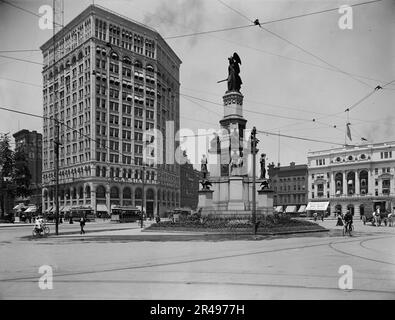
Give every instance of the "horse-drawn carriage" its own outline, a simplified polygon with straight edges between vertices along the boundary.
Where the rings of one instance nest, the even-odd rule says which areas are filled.
[[[365,226],[365,224],[370,221],[373,226],[381,226],[381,224],[392,226],[393,226],[393,222],[395,221],[395,215],[394,213],[387,210],[384,211],[368,213],[366,213],[362,216],[362,220]]]

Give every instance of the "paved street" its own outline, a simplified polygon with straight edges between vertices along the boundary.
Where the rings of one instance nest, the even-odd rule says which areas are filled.
[[[60,225],[61,236],[31,240],[31,226],[0,228],[0,294],[2,299],[205,299],[395,299],[395,227],[374,227],[370,225],[363,226],[360,221],[355,221],[355,232],[353,237],[342,237],[340,227],[335,227],[334,219],[318,223],[332,230],[328,233],[319,233],[294,237],[282,236],[255,240],[213,241],[194,240],[178,241],[174,233],[172,241],[152,241],[157,233],[141,232],[138,223],[127,224],[91,223],[86,224],[87,234],[81,236],[77,233],[79,225]],[[41,290],[38,285],[39,276],[38,270],[43,264],[53,267],[53,290]],[[338,272],[341,265],[351,266],[353,274],[353,290],[340,290],[338,283],[341,276]]]

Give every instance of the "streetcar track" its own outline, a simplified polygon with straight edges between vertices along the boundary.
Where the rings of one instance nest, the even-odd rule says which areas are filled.
[[[326,290],[330,290],[340,292],[344,292],[348,293],[355,292],[376,293],[381,294],[390,294],[395,296],[395,292],[386,290],[364,289],[356,289],[358,288],[343,290],[337,287],[315,286],[284,284],[263,283],[249,282],[233,282],[203,281],[189,280],[185,281],[181,280],[127,280],[123,279],[119,280],[111,280],[113,279],[101,280],[103,279],[96,280],[78,279],[74,280],[70,279],[65,279],[63,280],[57,280],[57,283],[74,283],[81,284],[85,283],[106,284],[110,283],[123,284],[164,284],[169,285],[174,284],[189,285],[193,285],[234,286],[262,287],[281,288],[305,289]],[[37,281],[31,280],[24,280],[23,282],[31,283],[35,283]]]
[[[346,240],[328,243],[321,243],[315,244],[290,247],[275,249],[252,252],[245,253],[241,253],[218,256],[183,260],[184,261],[175,261],[156,263],[151,263],[142,265],[128,266],[104,269],[100,270],[89,270],[73,272],[67,272],[55,275],[58,277],[71,276],[78,275],[83,275],[109,272],[142,269],[156,267],[161,267],[165,266],[185,264],[190,263],[211,261],[232,258],[249,256],[262,254],[269,253],[300,249],[310,248],[322,246],[330,246],[334,250],[347,255],[352,255],[337,249],[331,246],[332,244],[337,243],[342,243],[355,242],[360,240]],[[35,280],[38,278],[35,276],[29,276],[25,277],[21,277],[8,279],[0,279],[0,282],[27,280],[33,279]],[[381,236],[373,239],[379,239],[386,238],[389,236],[385,237]],[[367,258],[354,255],[359,258],[370,260],[372,260]],[[388,263],[379,260],[375,262]]]
[[[366,260],[390,265],[395,265],[395,263],[393,263],[381,260],[371,258],[358,255],[344,251],[340,249],[334,247],[333,245],[339,243],[345,243],[343,242],[331,242],[327,244],[331,249],[342,254],[358,258]],[[386,236],[370,239],[356,240],[359,241],[358,245],[363,248],[366,248],[361,244],[364,242],[371,241],[379,239],[383,239],[391,237],[395,237],[395,235],[388,235],[390,236]],[[370,249],[371,251],[378,252],[373,249]],[[353,241],[348,241],[351,242]]]

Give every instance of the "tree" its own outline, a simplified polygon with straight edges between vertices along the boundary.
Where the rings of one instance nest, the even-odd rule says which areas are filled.
[[[12,182],[14,186],[14,195],[17,197],[27,197],[31,195],[31,191],[30,186],[32,176],[29,169],[25,151],[22,145],[19,145],[16,149],[13,155],[14,164],[12,174]]]
[[[13,153],[10,147],[10,139],[7,134],[0,137],[0,166],[1,170],[0,175],[0,201],[1,213],[3,217],[6,210],[8,212],[7,200],[11,196],[12,198],[12,188],[9,187],[11,183],[10,179],[12,175],[13,169]]]

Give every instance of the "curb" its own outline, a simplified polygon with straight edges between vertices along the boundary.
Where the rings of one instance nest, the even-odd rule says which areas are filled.
[[[189,231],[183,230],[167,230],[169,231],[163,230],[142,230],[142,232],[155,233],[173,234],[192,235],[253,235],[252,232],[224,232],[208,231],[196,232],[188,230]],[[257,232],[257,235],[276,235],[291,234],[306,233],[323,232],[327,232],[331,230],[326,228],[322,229],[321,228],[319,229],[309,229],[290,231],[268,232]],[[163,234],[159,234],[157,235],[161,235]]]
[[[21,227],[34,227],[34,226],[33,222],[31,225],[30,223],[26,224],[22,223],[18,223],[14,224],[15,223],[11,223],[8,225],[9,224],[5,225],[0,225],[0,229],[3,228]],[[55,223],[45,223],[48,225],[55,225]]]
[[[237,237],[251,237],[258,239],[263,237],[280,235],[291,234],[326,232],[331,231],[326,229],[316,229],[314,230],[302,230],[291,232],[267,233],[258,233],[255,235],[251,233],[202,233],[192,233],[186,234],[179,231],[173,232],[156,234],[152,232],[147,233],[144,235],[140,234],[122,235],[96,235],[92,234],[88,235],[78,235],[62,236],[52,237],[52,239],[68,239],[72,240],[95,241],[111,240],[118,241],[116,240],[129,241],[161,241],[165,242],[170,241],[179,241],[220,240],[222,235],[224,241],[232,241],[228,236]],[[235,239],[239,241],[244,239]],[[214,239],[211,237],[217,237]]]

